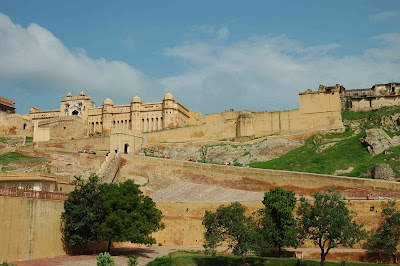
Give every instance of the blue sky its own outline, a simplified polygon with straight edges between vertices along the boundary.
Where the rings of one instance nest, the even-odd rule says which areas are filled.
[[[27,113],[31,104],[43,109],[59,109],[59,100],[70,91],[75,95],[84,90],[99,106],[106,97],[112,98],[116,104],[127,104],[137,92],[144,102],[161,100],[165,92],[171,91],[177,100],[190,108],[203,113],[219,112],[228,109],[276,110],[298,108],[298,92],[308,89],[317,89],[319,84],[330,85],[341,83],[348,89],[370,87],[375,83],[400,81],[400,1],[394,1],[112,1],[35,1],[1,0],[0,5],[0,95],[14,100],[20,113]]]

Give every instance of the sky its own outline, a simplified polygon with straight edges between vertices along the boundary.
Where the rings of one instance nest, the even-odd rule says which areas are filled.
[[[29,106],[35,106],[43,110],[60,109],[60,100],[69,92],[76,96],[82,91],[91,96],[99,107],[108,96],[117,104],[129,104],[133,96],[139,95],[143,102],[161,101],[164,94],[170,91],[178,101],[190,109],[206,113],[222,112],[227,109],[262,111],[272,111],[298,108],[298,93],[308,89],[317,90],[319,84],[328,85],[342,84],[346,89],[369,88],[378,83],[400,82],[400,1],[353,0],[349,1],[238,1],[232,0],[206,1],[164,1],[108,1],[0,0],[0,96],[16,101],[17,113],[29,113]]]

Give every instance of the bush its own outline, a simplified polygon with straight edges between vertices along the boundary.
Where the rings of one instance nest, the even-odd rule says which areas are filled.
[[[5,261],[0,265],[1,266],[16,266],[16,264],[10,264]]]
[[[107,252],[103,252],[105,253],[100,253],[97,257],[97,266],[115,266],[115,263],[113,259],[109,253]]]
[[[135,255],[132,255],[127,261],[127,265],[130,266],[137,266],[138,263],[137,258]]]

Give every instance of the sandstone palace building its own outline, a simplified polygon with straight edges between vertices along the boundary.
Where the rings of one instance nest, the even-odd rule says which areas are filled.
[[[100,107],[96,107],[91,96],[86,96],[82,91],[79,96],[74,96],[69,92],[65,98],[61,98],[60,110],[50,110],[42,111],[35,107],[31,107],[29,115],[34,124],[36,122],[39,127],[47,126],[51,126],[53,129],[52,135],[65,136],[86,136],[100,135],[109,136],[112,129],[124,129],[142,133],[147,132],[158,131],[163,129],[180,127],[202,123],[204,119],[201,114],[190,110],[175,100],[172,94],[168,92],[161,102],[146,103],[142,103],[140,96],[133,97],[129,105],[115,105],[111,99],[107,98]],[[59,128],[56,127],[60,124]]]
[[[15,112],[15,106],[14,102],[8,99],[1,97],[0,98],[0,112],[12,113]]]
[[[350,109],[355,111],[362,110],[367,110],[380,108],[386,106],[391,106],[400,105],[400,83],[388,83],[386,84],[376,84],[370,88],[362,89],[357,89],[347,90],[340,86],[341,88],[342,107],[346,109]]]

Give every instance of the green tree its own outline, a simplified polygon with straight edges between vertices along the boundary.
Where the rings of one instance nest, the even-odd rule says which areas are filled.
[[[376,230],[370,237],[368,242],[369,246],[368,248],[372,250],[379,250],[387,254],[391,255],[393,259],[393,263],[397,264],[397,257],[396,259],[397,251],[397,247],[400,241],[400,211],[395,206],[396,201],[389,201],[387,202],[382,202],[382,215],[383,220],[380,224]]]
[[[216,213],[211,212],[206,210],[204,218],[202,222],[203,225],[206,229],[205,233],[204,231],[205,242],[203,246],[205,249],[205,254],[207,255],[211,254],[212,256],[216,256],[217,247],[221,245],[223,240],[223,237],[222,232],[218,226],[217,217]]]
[[[260,212],[265,216],[264,220],[265,226],[263,226],[265,236],[269,238],[272,231],[272,241],[273,245],[278,247],[279,253],[279,258],[281,255],[281,249],[288,246],[297,247],[298,243],[296,231],[297,222],[293,214],[294,209],[296,206],[296,198],[293,190],[287,190],[277,187],[279,188],[271,188],[269,192],[265,193],[263,203],[266,207]],[[270,219],[267,218],[269,215]]]
[[[155,204],[152,199],[146,196],[140,195],[139,186],[135,184],[130,179],[124,182],[117,184],[101,184],[101,195],[103,207],[104,219],[98,229],[98,239],[104,241],[108,241],[108,252],[112,242],[122,242],[129,241],[133,243],[149,244],[153,244],[157,241],[150,234],[164,228],[164,224],[160,222],[162,218],[162,212],[156,208]]]
[[[255,229],[256,234],[253,248],[253,252],[258,255],[261,255],[275,245],[273,243],[274,237],[277,234],[276,229],[273,225],[272,219],[270,215],[266,215],[263,209],[256,211],[253,215]]]
[[[205,245],[206,253],[209,252],[215,254],[215,250],[221,241],[227,241],[229,248],[233,249],[233,254],[236,255],[241,256],[244,262],[248,252],[253,250],[257,239],[257,232],[254,230],[255,226],[254,222],[251,217],[246,217],[245,212],[246,208],[236,201],[228,206],[221,206],[217,209],[215,214],[207,211],[203,223],[206,228],[205,236],[206,240]]]
[[[70,246],[84,245],[89,245],[98,240],[97,235],[97,229],[103,219],[102,205],[100,196],[99,181],[97,174],[91,174],[87,182],[85,182],[81,176],[76,176],[73,184],[75,184],[75,190],[70,193],[67,200],[64,203],[64,211],[62,214],[64,236]]]
[[[309,239],[317,246],[321,249],[321,265],[324,265],[326,256],[331,249],[341,245],[345,247],[351,247],[365,238],[365,231],[361,229],[363,225],[357,223],[353,220],[353,216],[355,213],[349,211],[346,205],[346,202],[338,190],[330,189],[319,194],[318,192],[313,195],[314,201],[312,204],[302,196],[301,203],[297,211],[298,217],[298,229],[299,235],[302,240]]]

